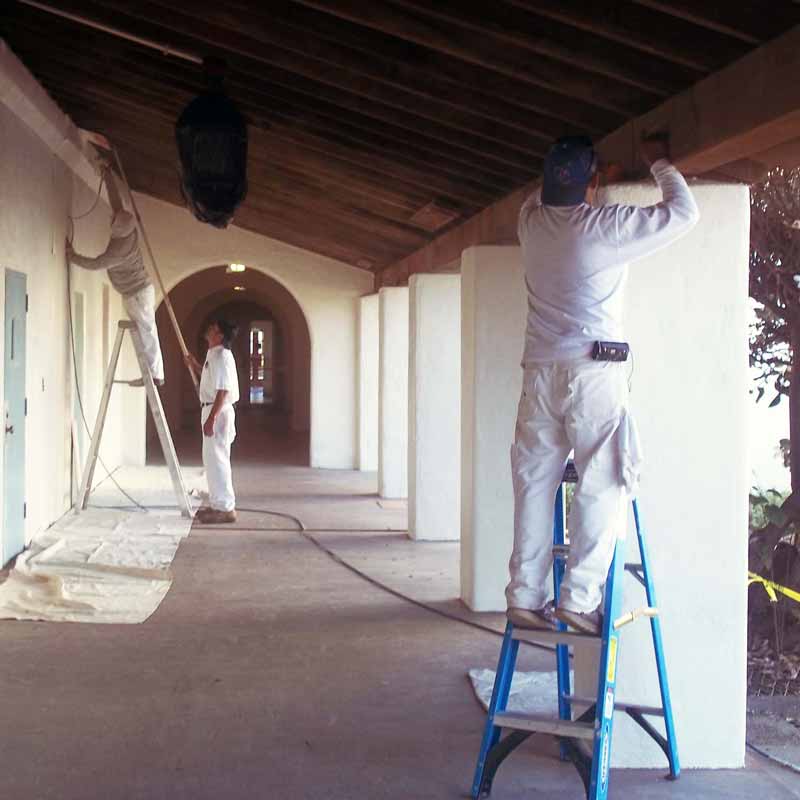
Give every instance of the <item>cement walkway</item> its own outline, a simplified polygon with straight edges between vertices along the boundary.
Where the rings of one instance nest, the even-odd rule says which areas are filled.
[[[291,530],[285,520],[247,512],[233,529],[195,529],[177,553],[174,586],[153,618],[141,627],[0,623],[0,696],[4,700],[0,760],[4,770],[2,796],[16,800],[188,800],[252,799],[321,800],[463,798],[469,789],[483,718],[464,673],[472,666],[494,666],[499,639],[409,604],[364,581]],[[456,601],[457,544],[414,544],[394,530],[406,526],[402,506],[381,507],[373,495],[375,476],[251,465],[236,470],[240,506],[282,509],[302,518],[307,527],[337,529],[314,534],[323,545],[399,590],[467,616]],[[745,771],[687,772],[676,785],[662,780],[660,772],[618,771],[613,774],[611,797],[644,799],[723,798],[800,798],[800,777],[754,757]],[[553,742],[534,738],[500,770],[493,798],[580,799],[583,791],[574,769],[558,762]],[[520,666],[527,669],[550,668],[550,655],[526,649]],[[502,619],[490,615],[488,623],[499,627]]]

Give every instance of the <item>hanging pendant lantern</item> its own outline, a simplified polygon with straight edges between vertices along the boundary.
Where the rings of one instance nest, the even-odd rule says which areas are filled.
[[[208,58],[204,62],[207,89],[185,107],[176,124],[176,138],[180,163],[181,189],[188,208],[199,221],[224,229],[232,220],[236,209],[247,195],[247,156],[248,138],[246,122],[242,114],[226,94],[223,87],[225,68],[224,61]]]

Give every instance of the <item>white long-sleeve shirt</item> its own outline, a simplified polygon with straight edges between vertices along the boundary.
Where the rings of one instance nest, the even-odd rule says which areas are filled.
[[[611,205],[595,208],[586,203],[570,206],[542,205],[536,193],[525,202],[520,210],[518,234],[522,252],[529,307],[522,366],[548,362],[570,360],[590,355],[593,341],[623,341],[623,302],[629,262],[652,253],[688,232],[699,220],[699,211],[686,181],[674,166],[662,159],[652,164],[651,171],[663,195],[662,201],[649,207]]]
[[[135,219],[130,212],[122,211],[115,215],[108,244],[104,252],[95,257],[87,257],[74,252],[71,255],[71,262],[85,269],[94,270],[105,269],[114,288],[124,297],[132,296],[151,284],[148,274],[145,268],[138,240]]]

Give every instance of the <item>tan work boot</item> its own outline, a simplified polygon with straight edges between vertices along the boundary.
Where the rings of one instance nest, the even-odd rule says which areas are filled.
[[[212,509],[205,510],[201,509],[197,512],[196,519],[203,524],[222,524],[235,523],[237,519],[237,515],[235,510],[227,511]]]
[[[556,621],[554,615],[554,608],[552,603],[548,603],[539,610],[531,610],[518,607],[510,607],[507,611],[506,615],[508,620],[516,627],[524,629],[543,630],[556,630]]]
[[[554,612],[556,619],[578,632],[596,636],[600,635],[602,626],[602,615],[598,608],[590,612],[578,612],[562,608],[556,608]]]

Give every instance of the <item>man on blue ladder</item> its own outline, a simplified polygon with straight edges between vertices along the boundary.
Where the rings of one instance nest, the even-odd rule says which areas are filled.
[[[629,263],[667,245],[690,230],[699,219],[698,209],[684,178],[670,162],[667,137],[652,137],[642,142],[642,155],[664,196],[661,202],[646,208],[620,205],[592,206],[599,179],[596,154],[589,138],[572,136],[556,141],[546,157],[541,198],[529,197],[520,211],[518,233],[525,270],[529,305],[523,362],[524,376],[511,461],[515,498],[515,537],[507,589],[508,619],[520,628],[550,629],[559,620],[582,633],[599,634],[601,622],[599,606],[619,527],[625,524],[625,498],[637,483],[639,458],[636,432],[628,412],[627,364],[618,359],[628,351],[623,342],[623,296]],[[553,606],[551,584],[554,498],[572,450],[578,477],[569,519],[570,551],[557,608]]]

